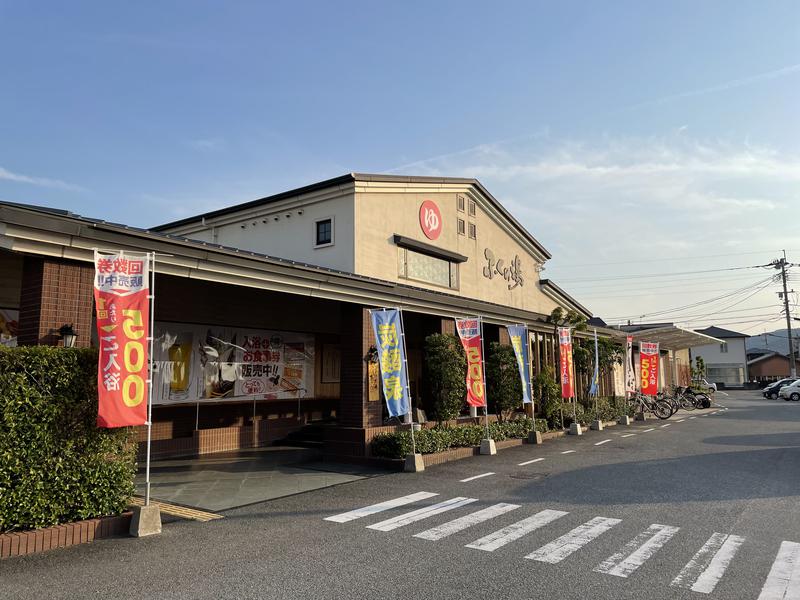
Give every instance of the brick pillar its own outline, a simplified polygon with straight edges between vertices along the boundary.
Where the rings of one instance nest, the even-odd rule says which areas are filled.
[[[57,329],[66,324],[72,324],[77,334],[76,347],[86,347],[90,346],[93,303],[93,284],[94,272],[92,264],[56,259],[25,256],[24,260],[20,304],[20,311],[18,341],[19,345],[57,345],[61,342]]]
[[[380,399],[370,402],[368,392],[368,368],[365,359],[370,347],[374,345],[374,336],[371,325],[368,310],[358,305],[342,304],[340,403],[338,414],[338,421],[340,426],[363,428],[381,426],[383,405]]]

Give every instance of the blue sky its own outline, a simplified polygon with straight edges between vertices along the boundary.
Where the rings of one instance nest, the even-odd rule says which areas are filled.
[[[726,280],[736,273],[697,274],[703,285],[686,285],[694,275],[662,293],[639,296],[641,279],[598,281],[600,276],[682,272],[755,264],[773,258],[778,248],[794,249],[800,263],[800,120],[800,2],[781,2],[283,2],[0,2],[0,55],[5,59],[0,88],[0,199],[56,206],[83,214],[144,226],[251,199],[351,171],[476,176],[556,255],[546,272],[601,315],[624,316],[685,304],[682,289],[697,301],[717,294],[723,284],[704,285],[715,277],[734,287],[750,280]],[[654,264],[633,263],[645,247],[659,257]],[[756,296],[760,305],[775,301],[771,288]],[[774,328],[770,323],[742,323],[741,327]]]

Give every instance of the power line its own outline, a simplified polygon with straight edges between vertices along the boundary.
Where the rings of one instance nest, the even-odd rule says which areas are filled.
[[[607,262],[597,263],[575,263],[559,264],[557,268],[577,268],[591,266],[597,266],[633,264],[645,263],[683,261],[690,260],[694,261],[700,259],[750,255],[765,254],[775,254],[778,250],[774,250],[753,251],[736,253],[732,253],[708,255],[696,255],[689,257],[682,257],[655,259],[644,259],[624,261]]]
[[[601,277],[579,278],[569,278],[559,280],[563,282],[592,281],[603,281],[647,278],[660,277],[676,275],[682,275],[733,271],[762,268],[771,267],[771,265],[754,265],[756,266],[736,267],[732,267],[719,269],[715,269],[691,271],[679,272],[639,274],[627,276],[619,276],[611,277],[607,276]]]
[[[626,315],[619,317],[615,317],[608,319],[613,321],[618,320],[623,320],[629,318],[641,318],[662,315],[676,312],[715,302],[739,295],[751,291],[754,287],[761,286],[756,291],[760,291],[769,285],[774,278],[773,274],[771,276],[753,284],[738,289],[729,294],[726,294],[705,300],[678,307],[671,309],[666,309],[638,315]]]
[[[677,287],[682,284],[711,283],[719,283],[727,281],[748,282],[745,280],[755,277],[761,278],[761,273],[756,274],[731,276],[707,276],[691,278],[687,278],[669,279],[661,280],[655,283],[668,283],[668,285],[660,286],[652,286],[648,284],[646,290],[661,289],[669,289]],[[634,290],[641,290],[645,284],[629,284],[624,283],[620,284],[616,283],[603,284],[587,283],[578,283],[570,286],[570,290],[574,295],[579,294],[583,295],[583,291],[579,288],[584,285],[589,286],[585,291],[591,291],[597,289],[610,289],[615,291]]]

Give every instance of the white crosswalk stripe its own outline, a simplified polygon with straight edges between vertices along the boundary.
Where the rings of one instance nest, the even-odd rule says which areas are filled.
[[[720,533],[714,533],[705,544],[686,565],[672,582],[670,586],[685,588],[697,592],[708,594],[712,592],[724,574],[739,548],[745,540],[742,537]]]
[[[633,540],[624,546],[622,550],[608,558],[595,568],[594,571],[625,578],[638,569],[644,562],[650,558],[668,541],[678,532],[679,528],[665,525],[653,524],[645,531],[636,536]]]
[[[354,510],[325,518],[324,520],[340,523],[344,523],[394,508],[402,506],[439,495],[438,493],[423,492],[419,492]]]
[[[550,543],[529,554],[525,558],[552,564],[556,564],[595,539],[622,521],[619,519],[600,517],[595,518],[576,528]]]
[[[784,540],[781,545],[758,599],[759,600],[788,600],[800,598],[800,544]]]
[[[440,526],[432,528],[415,535],[414,537],[433,541],[437,541],[443,538],[464,530],[472,526],[486,521],[521,507],[520,505],[505,503],[499,503],[494,505],[446,523]]]
[[[393,530],[430,517],[471,503],[478,500],[474,498],[456,497],[449,500],[426,507],[388,519],[372,525],[367,526],[367,528],[384,532]]]
[[[466,545],[466,547],[482,550],[490,552],[518,539],[529,533],[546,525],[568,514],[568,512],[548,509],[539,512],[532,516],[515,523]]]

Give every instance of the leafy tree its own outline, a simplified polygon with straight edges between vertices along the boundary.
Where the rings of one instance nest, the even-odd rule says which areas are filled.
[[[532,384],[534,397],[534,401],[538,402],[542,412],[545,416],[550,424],[559,428],[561,427],[560,418],[561,396],[561,390],[559,384],[556,379],[554,369],[550,366],[545,366],[533,379]]]
[[[504,345],[497,342],[491,342],[486,368],[487,387],[488,397],[494,404],[496,413],[501,421],[510,417],[514,410],[522,405],[523,393],[522,384],[518,368],[517,360],[512,346]]]
[[[692,368],[692,376],[693,380],[697,380],[702,379],[706,376],[706,366],[704,360],[701,356],[697,356],[695,360],[696,366]]]
[[[430,417],[440,423],[456,418],[459,414],[466,396],[466,358],[459,340],[456,336],[444,334],[432,334],[425,338],[425,351],[429,397],[426,407]]]

